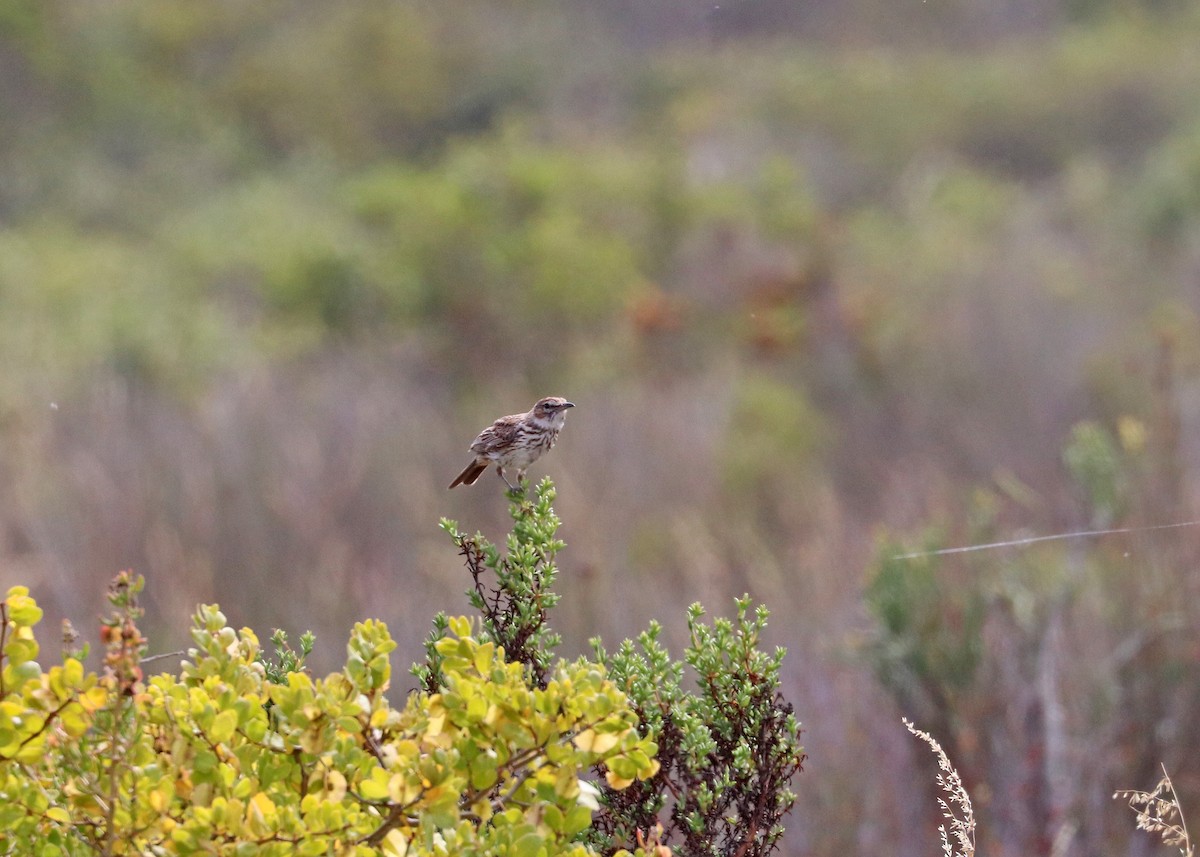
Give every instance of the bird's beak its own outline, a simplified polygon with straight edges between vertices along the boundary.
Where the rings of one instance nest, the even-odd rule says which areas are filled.
[[[575,407],[575,404],[571,402],[564,402],[563,407],[566,408],[571,408]]]

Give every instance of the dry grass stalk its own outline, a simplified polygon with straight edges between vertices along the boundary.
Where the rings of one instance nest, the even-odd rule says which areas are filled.
[[[961,776],[951,763],[942,747],[930,734],[916,728],[912,722],[904,718],[903,723],[910,732],[929,746],[937,757],[941,772],[936,780],[944,795],[938,798],[938,802],[949,825],[939,825],[939,832],[941,836],[943,854],[947,857],[973,857],[975,850],[975,830],[976,824],[971,799],[962,782]]]
[[[1159,835],[1165,845],[1178,847],[1183,857],[1194,857],[1195,851],[1188,832],[1177,793],[1164,766],[1163,777],[1151,792],[1135,790],[1119,790],[1114,793],[1114,799],[1124,798],[1137,815],[1137,828]]]

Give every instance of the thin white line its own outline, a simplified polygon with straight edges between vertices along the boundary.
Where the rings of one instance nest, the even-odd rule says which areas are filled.
[[[1187,527],[1200,525],[1200,520],[1148,526],[1081,531],[1031,537],[1015,540],[943,549],[925,552],[917,552],[895,555],[891,558],[899,560],[948,555],[1006,547],[1024,546],[1036,543],[1073,538],[1079,538],[1118,534],[1124,534]]]

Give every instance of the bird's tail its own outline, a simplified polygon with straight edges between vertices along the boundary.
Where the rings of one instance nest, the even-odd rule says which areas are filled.
[[[460,484],[465,485],[472,485],[482,474],[489,466],[489,462],[482,462],[474,461],[463,470],[454,480],[448,488],[453,488]]]

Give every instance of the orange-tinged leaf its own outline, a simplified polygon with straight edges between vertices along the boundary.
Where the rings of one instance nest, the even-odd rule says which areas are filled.
[[[164,790],[156,789],[150,792],[148,796],[148,801],[151,807],[155,812],[160,813],[164,812],[169,803],[170,799]]]
[[[630,785],[634,780],[621,777],[610,770],[606,774],[606,781],[610,787],[617,790],[621,790]]]
[[[91,688],[79,696],[79,703],[88,713],[92,713],[98,710],[104,706],[107,700],[107,690],[103,687],[98,685]]]
[[[599,733],[592,729],[585,729],[574,737],[573,742],[578,749],[595,754],[603,754],[614,748],[618,744],[620,739],[618,735],[613,733]]]
[[[246,809],[246,823],[249,830],[256,836],[261,836],[269,833],[274,825],[277,811],[274,802],[263,792],[258,792],[248,803]]]

